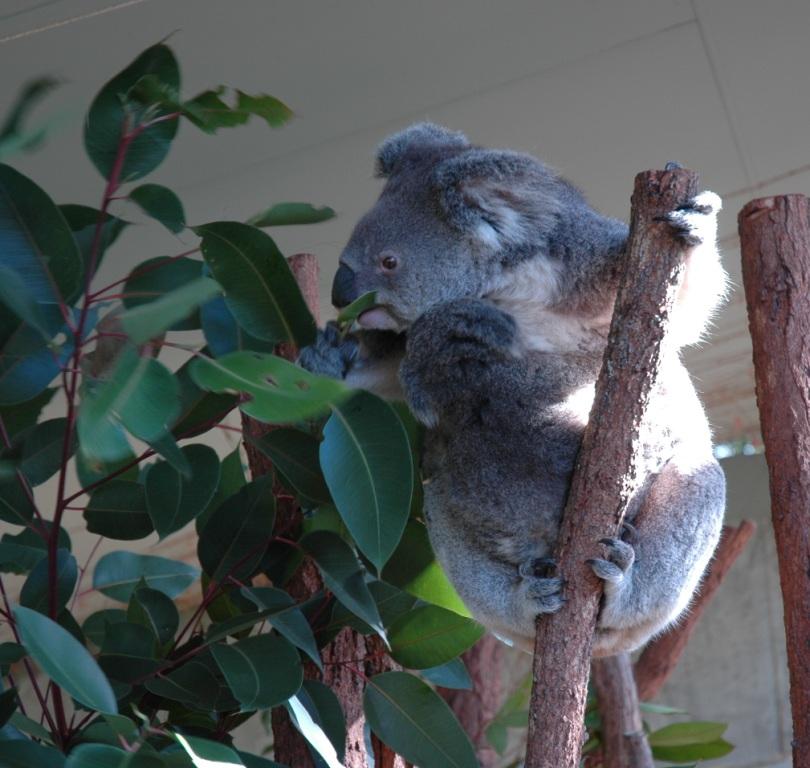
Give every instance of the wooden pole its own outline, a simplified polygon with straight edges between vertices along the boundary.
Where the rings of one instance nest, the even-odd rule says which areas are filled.
[[[789,195],[752,200],[739,213],[738,222],[741,245],[743,276],[753,348],[757,400],[769,472],[772,516],[778,556],[784,610],[793,728],[793,768],[810,767],[810,587],[810,201],[803,195]]]
[[[577,461],[562,523],[556,556],[562,574],[568,581],[567,604],[559,613],[538,617],[526,768],[579,768],[583,722],[594,631],[602,586],[584,561],[598,555],[597,542],[603,537],[617,535],[624,511],[638,481],[633,457],[644,409],[659,369],[662,343],[683,271],[684,250],[664,218],[670,212],[687,204],[697,193],[697,176],[692,171],[678,169],[640,173],[636,178],[632,201],[630,237],[624,268],[624,280],[618,295],[594,402]]]
[[[634,667],[634,673],[639,699],[645,701],[655,698],[676,667],[700,618],[728,572],[755,532],[757,526],[752,522],[745,520],[738,527],[724,526],[716,552],[699,589],[688,610],[676,625],[650,642],[639,657]]]
[[[653,757],[643,726],[631,661],[627,652],[613,656],[594,660],[592,668],[593,682],[598,702],[601,719],[602,763],[603,768],[653,768]]]
[[[336,695],[346,716],[347,730],[344,764],[345,768],[364,768],[368,765],[363,730],[365,722],[362,709],[363,681],[340,661],[370,658],[363,671],[369,676],[393,668],[391,660],[379,654],[380,648],[360,634],[345,628],[323,652],[325,663],[323,676],[311,662],[305,662],[305,673],[308,678],[321,679]],[[278,706],[271,713],[275,759],[280,763],[298,768],[307,768],[313,764],[306,742],[294,727],[285,710]],[[319,298],[319,266],[316,256],[302,252],[289,257],[289,264],[311,313],[320,325]],[[299,602],[306,600],[322,588],[323,584],[316,566],[307,559],[286,585],[290,595]],[[297,537],[301,522],[301,512],[295,500],[285,494],[277,500],[276,535]],[[247,439],[245,446],[252,478],[272,472],[272,462]],[[377,768],[404,768],[404,761],[376,738],[371,739]],[[242,414],[244,433],[256,439],[272,430],[272,426],[254,420]],[[282,344],[276,353],[289,360],[295,360],[298,352],[292,345]]]

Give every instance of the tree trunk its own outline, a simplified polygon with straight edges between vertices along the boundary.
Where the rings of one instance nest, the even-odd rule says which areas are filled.
[[[783,597],[793,725],[793,765],[797,768],[810,767],[810,574],[810,344],[810,202],[802,194],[756,199],[742,208],[738,220],[742,254],[743,275],[753,347],[757,399],[769,473],[772,513]]]
[[[336,695],[346,716],[347,734],[344,764],[347,768],[368,768],[363,733],[365,723],[362,709],[363,681],[345,665],[330,662],[364,659],[369,654],[366,637],[347,628],[343,630],[323,652],[325,670],[323,676],[311,661],[305,663],[305,676],[311,679],[321,679]],[[271,714],[275,760],[293,768],[307,768],[313,765],[306,742],[293,725],[285,710],[277,706]],[[310,310],[319,324],[319,268],[316,256],[304,253],[290,256],[289,264]],[[305,561],[286,586],[291,596],[300,603],[324,587],[319,573],[312,561]],[[301,523],[301,512],[295,501],[286,494],[277,499],[275,534],[297,538]],[[371,742],[375,755],[375,768],[404,768],[405,762],[374,737]],[[246,439],[245,444],[251,474],[254,478],[272,471],[272,462]],[[257,438],[272,430],[273,426],[256,421],[242,414],[244,434]],[[375,658],[366,664],[366,673],[371,675],[394,667],[388,658]],[[296,359],[297,351],[292,345],[280,345],[276,353],[290,360]]]
[[[644,731],[630,658],[626,652],[615,656],[594,660],[592,669],[593,679],[601,717],[602,751],[602,767],[607,768],[653,768],[652,752]]]
[[[718,547],[697,594],[684,616],[670,629],[650,642],[639,657],[634,667],[634,673],[639,699],[645,701],[655,698],[676,667],[701,616],[728,572],[756,530],[755,524],[744,520],[738,527],[724,526]]]
[[[461,690],[441,689],[441,693],[453,711],[474,745],[481,768],[495,768],[499,762],[499,756],[487,741],[485,729],[497,713],[502,698],[502,661],[504,644],[488,633],[473,647],[462,656],[473,683],[473,690]]]
[[[643,412],[660,366],[661,346],[683,272],[683,250],[663,217],[687,203],[697,192],[697,174],[681,169],[643,172],[636,177],[632,203],[630,238],[624,268],[624,280],[619,292],[593,406],[576,465],[561,528],[556,557],[562,575],[568,580],[566,595],[568,603],[559,613],[538,617],[526,768],[578,768],[581,753],[583,721],[593,638],[602,586],[584,561],[596,555],[599,538],[617,535],[627,501],[638,483],[633,458]]]

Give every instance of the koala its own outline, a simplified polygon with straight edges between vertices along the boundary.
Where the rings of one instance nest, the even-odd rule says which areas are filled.
[[[533,157],[515,152],[474,147],[463,135],[432,124],[417,124],[385,140],[377,152],[376,171],[386,181],[378,201],[358,222],[342,255],[333,285],[332,303],[341,308],[368,291],[376,291],[376,305],[359,316],[357,336],[344,340],[330,327],[300,357],[301,364],[390,398],[403,398],[426,429],[423,455],[424,513],[435,554],[473,616],[499,636],[531,652],[537,614],[558,611],[564,603],[565,581],[552,559],[574,464],[593,400],[627,245],[628,226],[596,212],[575,187]],[[667,217],[686,253],[686,276],[678,298],[662,367],[642,429],[640,457],[642,482],[632,497],[620,535],[594,542],[595,557],[588,564],[605,584],[593,655],[604,656],[634,649],[675,621],[688,605],[718,542],[725,505],[725,476],[713,456],[710,427],[689,376],[679,358],[679,348],[699,340],[724,295],[726,279],[715,245],[719,197],[707,191]]]

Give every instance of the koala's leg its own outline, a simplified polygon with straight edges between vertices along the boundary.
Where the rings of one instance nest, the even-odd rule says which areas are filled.
[[[502,388],[506,379],[513,378],[522,365],[515,355],[517,327],[513,318],[490,303],[476,299],[459,299],[435,306],[416,321],[409,330],[405,357],[400,369],[400,377],[411,411],[426,425],[432,427],[449,414],[465,416],[475,412]]]
[[[604,598],[598,624],[594,653],[602,656],[637,647],[676,619],[689,603],[719,540],[725,503],[725,484],[723,472],[712,458],[697,467],[676,459],[671,460],[655,478],[646,493],[632,527],[621,539],[605,539],[606,557],[589,561],[595,573],[604,580]]]

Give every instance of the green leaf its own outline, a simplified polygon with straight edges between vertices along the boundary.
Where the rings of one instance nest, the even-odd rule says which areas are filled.
[[[0,482],[0,520],[15,525],[27,525],[34,518],[34,506],[16,476]]]
[[[143,77],[152,76],[172,91],[179,91],[180,85],[179,69],[174,55],[166,45],[158,44],[141,53],[130,65],[104,85],[92,103],[85,122],[84,143],[88,155],[103,177],[109,178],[114,167],[121,139],[125,131],[134,128],[138,114],[143,112],[132,89]],[[178,120],[168,119],[147,128],[129,143],[120,174],[120,181],[130,181],[140,178],[156,168],[166,156],[178,127]],[[147,115],[150,119],[168,114],[167,110],[158,108]]]
[[[146,627],[153,633],[159,644],[163,646],[173,639],[179,627],[179,613],[172,599],[162,592],[146,587],[140,587],[135,590],[128,605],[127,616],[128,621],[137,623]]]
[[[116,540],[136,540],[144,538],[153,532],[152,521],[148,513],[144,487],[136,482],[115,479],[97,488],[92,494],[83,514],[89,532],[98,534]]]
[[[0,693],[0,729],[6,724],[17,708],[18,702],[17,689],[11,688]],[[0,759],[2,759],[2,753],[0,755]],[[0,753],[1,753],[2,747],[0,747]]]
[[[49,571],[47,558],[42,558],[33,569],[23,585],[20,595],[20,601],[21,605],[47,615],[49,611]],[[65,606],[73,593],[78,577],[78,569],[75,557],[68,550],[59,548],[57,552],[56,563],[56,579],[57,593],[56,598],[57,612]]]
[[[364,569],[347,543],[336,534],[324,531],[316,531],[301,538],[300,545],[315,561],[326,585],[343,605],[368,624],[385,640],[385,631],[376,605],[366,584]]]
[[[58,80],[50,77],[42,77],[28,82],[21,90],[0,127],[0,157],[15,150],[27,150],[34,149],[44,138],[46,130],[42,128],[24,131],[23,124],[42,98],[60,84]]]
[[[242,594],[253,602],[260,610],[262,614],[269,610],[266,616],[267,620],[276,631],[308,655],[317,666],[322,670],[322,660],[311,627],[301,611],[290,596],[284,591],[270,587],[259,587],[249,588],[245,587],[241,590]]]
[[[409,516],[414,472],[410,447],[405,429],[393,409],[385,401],[367,392],[359,391],[346,402],[334,405],[332,415],[324,427],[324,439],[320,447],[320,461],[326,481],[336,506],[358,546],[378,570],[382,568],[398,545]]]
[[[37,331],[46,342],[52,338],[62,320],[60,313],[46,311],[56,309],[53,304],[39,304],[30,292],[21,275],[7,266],[0,265],[0,305],[3,305],[22,321]]]
[[[315,680],[304,680],[302,687],[296,696],[328,738],[334,749],[339,760],[343,761],[345,754],[346,730],[345,718],[341,704],[333,690],[323,683]]]
[[[643,712],[667,715],[686,715],[688,714],[687,710],[671,707],[666,705],[649,702],[639,702],[639,709]]]
[[[67,424],[67,418],[57,418],[38,423],[26,437],[23,450],[20,468],[30,483],[34,486],[42,484],[47,480],[61,467]],[[70,440],[67,456],[72,456],[75,446],[75,439]]]
[[[213,498],[206,508],[195,520],[195,525],[198,534],[202,531],[213,513],[231,496],[237,493],[247,483],[240,453],[240,447],[238,446],[222,460],[220,467],[220,478],[218,486]]]
[[[473,620],[461,616],[456,613],[434,605],[424,605],[417,607],[394,622],[388,629],[388,634],[392,657],[405,667],[416,669],[424,669],[446,663],[457,657],[475,643],[484,633],[483,627]]]
[[[80,744],[71,751],[65,764],[65,768],[120,768],[128,753],[122,749],[107,744]]]
[[[200,320],[208,348],[214,357],[221,357],[232,352],[243,350],[267,353],[272,353],[275,348],[275,343],[257,338],[246,332],[237,322],[223,297],[219,296],[205,303],[200,309]]]
[[[322,222],[335,217],[335,211],[328,206],[316,207],[308,203],[296,202],[288,202],[274,205],[270,208],[250,218],[247,223],[257,227],[265,227],[295,225],[303,225]]]
[[[182,203],[175,193],[166,187],[155,184],[144,184],[129,192],[128,197],[140,207],[144,213],[156,220],[172,232],[178,233],[184,230],[186,226],[185,215]]]
[[[89,206],[74,204],[63,204],[58,206],[72,232],[82,258],[85,275],[91,268],[93,246],[99,221],[103,221],[98,243],[94,266],[97,271],[107,250],[116,240],[125,227],[130,223],[106,212],[102,218],[100,211]]]
[[[132,684],[152,674],[164,663],[156,658],[156,638],[151,629],[138,623],[132,623],[128,621],[108,625],[98,661],[100,666],[110,679]]]
[[[232,645],[214,645],[211,650],[215,660],[222,671],[231,690],[241,704],[243,711],[269,708],[280,704],[298,691],[303,680],[303,671],[298,651],[285,639],[268,633],[244,639]]]
[[[180,387],[180,414],[172,428],[172,432],[175,437],[192,437],[207,431],[236,406],[237,398],[231,395],[220,395],[200,389],[193,381],[190,375],[189,368],[190,360],[176,372],[176,378]]]
[[[94,572],[93,587],[109,597],[120,602],[128,602],[143,578],[148,587],[158,590],[172,598],[176,597],[188,588],[199,576],[199,569],[185,563],[156,556],[142,555],[126,551],[118,551],[105,554],[99,561]]]
[[[659,760],[670,760],[680,764],[695,760],[707,760],[725,756],[734,750],[734,746],[722,738],[715,741],[677,746],[652,746],[652,752],[654,757]]]
[[[478,764],[472,745],[446,703],[428,686],[417,678],[402,672],[386,672],[369,679],[364,695],[363,708],[370,727],[381,740],[408,761],[425,768],[476,768]]]
[[[75,464],[77,476],[81,487],[87,487],[93,483],[105,478],[129,464],[129,468],[117,476],[118,480],[137,481],[139,472],[135,454],[131,452],[122,458],[112,462],[107,462],[88,458],[80,449],[75,456]]]
[[[177,733],[173,733],[174,738],[179,742],[190,758],[195,768],[238,768],[242,766],[242,762],[234,751],[229,747],[218,742],[210,741],[197,737]]]
[[[467,617],[471,615],[435,558],[425,525],[417,520],[409,520],[404,531],[400,544],[384,569],[382,576],[384,580],[427,602],[443,607]]]
[[[416,601],[415,597],[383,581],[373,581],[368,584],[369,590],[377,606],[384,627],[388,627],[401,616],[407,614],[412,608]],[[373,629],[350,613],[342,604],[336,604],[333,609],[331,620],[325,630],[329,630],[347,625],[363,634],[373,633]]]
[[[61,212],[43,190],[32,181],[9,166],[0,164],[0,250],[3,254],[3,266],[17,273],[23,281],[31,297],[40,305],[58,305],[61,301],[70,305],[79,295],[83,286],[83,262],[71,231]]]
[[[329,406],[345,399],[350,392],[340,381],[311,374],[281,358],[252,352],[235,352],[216,360],[200,357],[192,363],[191,376],[199,387],[216,392],[239,392],[251,395],[251,399],[239,405],[241,410],[256,419],[268,423],[286,423],[314,418],[324,413]]]
[[[66,363],[72,352],[72,337],[68,337],[64,344],[55,347],[44,341],[39,332],[25,324],[18,324],[7,338],[0,352],[0,405],[13,405],[25,402],[38,395],[47,388],[60,371],[60,367]]]
[[[671,724],[649,734],[649,742],[652,747],[672,747],[714,742],[721,738],[729,726],[725,723],[701,721],[686,722]]]
[[[28,740],[5,740],[0,743],[0,758],[3,768],[65,768],[65,756],[55,748],[49,748]]]
[[[438,666],[421,670],[421,676],[434,685],[452,689],[472,690],[473,684],[468,672],[462,660],[457,658]]]
[[[191,470],[188,478],[182,477],[180,473],[166,462],[158,462],[149,468],[145,482],[146,498],[149,514],[161,539],[182,528],[205,509],[213,497],[219,483],[220,475],[220,464],[216,452],[208,446],[197,444],[181,448]]]
[[[201,261],[185,257],[160,256],[143,261],[131,271],[125,282],[123,304],[128,309],[149,305],[176,290],[204,276],[205,264]],[[201,327],[197,311],[189,311],[188,315],[173,324],[171,330],[193,330]]]
[[[198,557],[203,569],[214,581],[221,582],[229,576],[239,580],[249,577],[260,561],[272,535],[275,512],[275,502],[271,478],[266,475],[245,486],[227,500],[211,515],[201,533],[198,545]]]
[[[252,115],[264,119],[270,127],[280,127],[292,117],[292,111],[278,99],[265,94],[251,96],[237,89],[229,89],[221,85],[217,89],[205,91],[182,105],[185,117],[202,130],[208,133],[213,133],[220,128],[244,125]],[[221,98],[229,90],[234,92],[228,96],[235,102],[232,107]]]
[[[28,652],[51,679],[76,700],[89,708],[103,712],[117,713],[116,700],[109,683],[93,658],[81,644],[55,622],[35,611],[18,605],[13,611],[22,642]]]
[[[19,711],[13,713],[9,720],[9,725],[18,730],[40,741],[45,744],[52,745],[53,741],[51,733],[41,724],[35,720],[24,715]]]
[[[168,293],[149,304],[128,310],[121,315],[120,320],[124,331],[136,344],[140,344],[158,336],[186,317],[194,310],[211,298],[219,293],[221,289],[217,283],[209,278],[200,277],[186,285]]]
[[[14,442],[16,438],[36,424],[44,407],[49,403],[57,389],[47,389],[31,399],[12,406],[0,406],[0,416],[10,440]]]
[[[295,279],[286,261],[271,238],[259,229],[239,222],[214,222],[193,228],[202,239],[201,248],[204,259],[224,291],[227,305],[241,326],[249,333],[263,340],[295,342],[301,348],[314,342],[316,334],[315,321],[308,309]]]
[[[208,713],[238,709],[238,703],[225,685],[219,669],[211,655],[206,653],[194,657],[180,667],[166,675],[156,676],[145,681],[145,686],[151,693],[171,701],[177,701],[192,709]]]
[[[0,570],[15,573],[29,573],[46,553],[47,545],[41,534],[30,528],[26,528],[16,535],[4,534],[0,540]],[[69,551],[71,547],[70,537],[64,529],[60,527],[57,544],[58,548],[63,548]],[[40,526],[48,536],[52,528],[51,522],[43,521]]]
[[[99,649],[102,647],[107,630],[110,625],[128,621],[127,612],[120,609],[102,609],[91,614],[84,622],[82,626],[82,630],[86,638],[96,645]]]
[[[308,506],[331,503],[331,497],[319,465],[319,440],[304,431],[288,428],[278,428],[261,436],[254,443],[272,462],[275,470],[281,475],[285,486],[297,493]]]
[[[367,310],[377,306],[377,296],[376,292],[368,292],[363,294],[340,311],[336,320],[339,327],[346,328],[356,321],[360,314]]]
[[[78,418],[78,434],[82,450],[88,458],[104,461],[114,461],[130,455],[130,449],[124,431],[124,426],[133,435],[147,442],[153,441],[165,435],[169,424],[175,420],[179,412],[178,385],[172,373],[156,360],[149,357],[140,357],[134,348],[128,346],[121,354],[109,380],[85,391]]]
[[[7,666],[15,663],[26,656],[26,650],[20,645],[13,642],[2,642],[0,645],[0,666]]]

